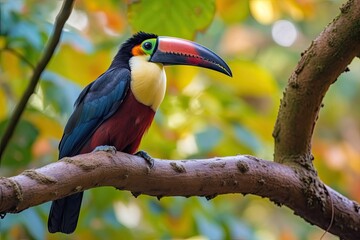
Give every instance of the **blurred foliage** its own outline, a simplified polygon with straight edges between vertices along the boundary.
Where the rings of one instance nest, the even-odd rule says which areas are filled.
[[[282,91],[302,52],[320,32],[338,13],[343,0],[309,0],[305,1],[289,0],[228,0],[206,1],[193,0],[173,1],[117,1],[113,0],[99,1],[78,0],[64,31],[61,43],[30,101],[14,136],[8,147],[0,170],[1,176],[10,176],[29,168],[39,167],[57,160],[57,146],[74,101],[83,87],[98,77],[108,66],[121,43],[135,31],[142,30],[192,39],[214,50],[228,61],[235,75],[232,79],[208,70],[180,66],[167,68],[168,85],[167,94],[148,133],[144,138],[141,147],[155,157],[172,159],[201,158],[242,154],[250,154],[271,160],[273,152],[272,130],[275,122]],[[46,203],[0,220],[0,239],[194,239],[319,239],[323,231],[306,223],[285,207],[280,208],[267,201],[254,196],[229,195],[219,196],[210,201],[198,197],[184,198],[180,197],[164,198],[159,201],[153,197],[141,196],[135,199],[130,193],[109,188],[98,188],[86,192],[76,234],[69,236],[47,234],[46,223],[50,204]],[[354,108],[360,100],[360,62],[357,58],[349,67],[351,72],[343,74],[333,86],[325,98],[313,141],[314,162],[321,178],[328,184],[352,199],[360,202],[360,108]],[[0,135],[10,115],[25,89],[33,68],[42,53],[62,1],[28,0],[1,0],[0,45]],[[280,20],[287,20],[286,25],[295,28],[295,40],[287,48],[276,43],[287,38],[290,31],[279,32],[273,30]],[[329,234],[323,239],[336,239]]]
[[[197,30],[204,30],[212,21],[215,11],[215,0],[201,1],[202,0],[186,1],[179,1],[159,0],[155,3],[151,0],[144,0],[142,1],[134,1],[128,5],[128,15],[129,23],[135,31],[140,31],[151,32],[160,35],[176,36],[186,38],[193,38]]]

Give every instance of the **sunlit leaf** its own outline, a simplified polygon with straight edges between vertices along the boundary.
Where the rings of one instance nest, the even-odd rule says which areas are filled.
[[[223,20],[227,23],[237,23],[242,21],[245,20],[249,13],[249,5],[248,1],[242,0],[217,0],[216,3],[217,11],[220,15]]]
[[[252,0],[250,1],[249,2],[250,6],[250,10],[252,14],[252,15],[259,23],[264,24],[269,24],[273,22],[279,18],[281,13],[280,10],[279,5],[277,0]]]
[[[213,0],[204,1],[200,0],[185,0],[179,1],[161,0],[157,1],[147,0],[141,1],[132,1],[129,5],[128,15],[129,21],[134,31],[140,31],[151,32],[160,35],[175,36],[189,39],[193,39],[196,33],[197,32],[206,29],[212,21],[215,11],[215,1]]]
[[[0,49],[1,49],[5,48],[7,39],[5,37],[1,36],[1,33],[0,35]]]
[[[0,89],[0,107],[1,105],[0,110],[0,121],[6,116],[7,110],[7,104],[6,97],[3,90]]]
[[[20,68],[20,64],[21,60],[9,51],[1,51],[0,54],[0,64],[5,70],[6,68],[6,74],[13,79],[18,79],[22,77],[22,69]]]
[[[302,20],[305,18],[310,18],[314,16],[315,12],[315,7],[316,1],[305,1],[289,0],[285,0],[287,1],[283,1],[284,12],[289,13],[296,21]]]
[[[100,75],[109,67],[111,61],[111,57],[108,52],[103,51],[99,51],[93,54],[87,54],[82,51],[75,49],[69,45],[62,45],[61,49],[53,58],[48,67],[48,70],[54,72],[83,86],[93,81]]]
[[[39,135],[42,137],[47,137],[56,139],[60,139],[62,135],[63,130],[63,126],[55,119],[43,113],[35,111],[29,112],[31,111],[27,112],[26,112],[25,116],[26,120],[30,122],[35,126],[38,131]]]
[[[177,236],[188,235],[192,230],[194,223],[192,218],[189,218],[192,214],[190,207],[195,205],[191,204],[186,204],[186,198],[176,197],[172,199],[165,199],[160,202],[167,201],[167,206],[166,210],[168,214],[165,215],[163,219],[170,235]]]
[[[197,68],[186,66],[174,66],[166,69],[167,81],[167,88],[171,91],[175,90],[176,91],[180,91],[180,92],[191,83],[194,78],[199,71],[199,69]]]
[[[234,61],[228,62],[233,74],[232,78],[228,77],[213,71],[206,73],[212,76],[214,80],[220,81],[222,83],[229,85],[234,88],[239,95],[246,96],[267,96],[271,97],[278,92],[278,88],[277,84],[275,80],[270,73],[266,69],[255,63],[248,61],[243,61],[238,60]]]

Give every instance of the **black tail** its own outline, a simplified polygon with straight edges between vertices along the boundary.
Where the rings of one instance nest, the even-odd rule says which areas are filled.
[[[73,233],[77,225],[83,195],[83,191],[66,197],[64,198],[53,201],[51,207],[48,220],[48,229],[50,233],[60,232],[68,234]]]

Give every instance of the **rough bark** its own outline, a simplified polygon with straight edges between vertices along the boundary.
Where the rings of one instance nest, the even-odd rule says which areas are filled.
[[[0,213],[18,212],[35,205],[66,196],[73,193],[100,186],[113,186],[117,189],[131,191],[135,197],[141,194],[155,196],[159,198],[167,196],[203,196],[210,200],[220,194],[234,193],[253,194],[268,198],[279,206],[286,205],[305,220],[326,230],[331,222],[332,213],[334,213],[334,220],[330,232],[344,239],[360,239],[360,206],[328,187],[323,188],[320,192],[307,189],[306,179],[303,174],[286,165],[260,159],[250,156],[240,156],[197,160],[155,160],[154,168],[150,169],[145,161],[139,157],[118,152],[116,155],[104,152],[98,152],[63,159],[38,169],[25,170],[22,174],[13,177],[0,179]],[[313,184],[319,187],[324,185],[317,179]]]
[[[339,75],[344,72],[348,65],[360,51],[360,0],[350,0],[340,8],[341,12],[312,43],[310,47],[303,53],[301,59],[290,77],[281,102],[277,120],[273,133],[275,141],[275,152],[274,156],[276,162],[300,165],[308,169],[312,169],[311,140],[316,121],[320,110],[322,106],[322,101],[330,85],[334,83]]]

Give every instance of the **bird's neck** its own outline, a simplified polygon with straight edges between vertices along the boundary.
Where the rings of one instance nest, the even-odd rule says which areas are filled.
[[[129,63],[131,71],[131,89],[137,101],[145,105],[151,107],[155,111],[157,110],[163,99],[165,94],[166,86],[166,77],[164,69],[162,64],[153,63],[148,61],[148,56],[135,56],[130,59]]]

